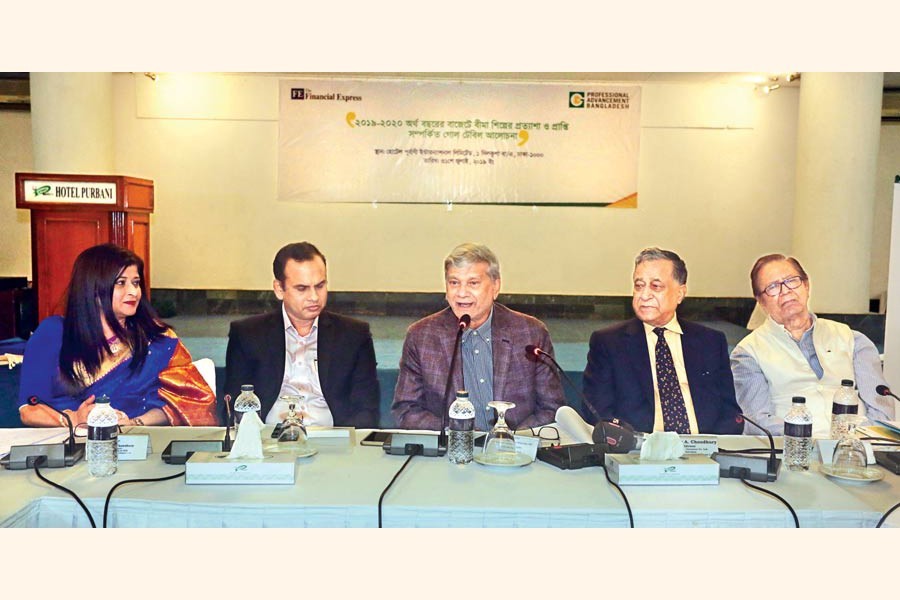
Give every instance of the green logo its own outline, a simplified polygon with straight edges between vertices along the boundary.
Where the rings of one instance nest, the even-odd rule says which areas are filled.
[[[44,186],[33,188],[33,192],[35,196],[50,195],[51,187],[50,185],[44,185]]]
[[[585,93],[582,91],[569,91],[569,108],[584,108],[585,102]]]

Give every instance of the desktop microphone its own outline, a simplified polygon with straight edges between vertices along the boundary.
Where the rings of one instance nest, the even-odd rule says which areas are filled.
[[[436,438],[430,434],[392,433],[388,439],[383,442],[382,447],[387,454],[412,456],[418,454],[426,456],[442,456],[447,453],[448,443],[446,432],[449,406],[442,408],[440,429]],[[462,335],[465,330],[470,326],[471,318],[470,314],[464,314],[458,320],[456,334],[451,361],[443,398],[445,402],[452,390],[453,378]]]
[[[527,345],[525,348],[527,358],[534,362],[541,361],[542,357],[548,358],[556,368],[557,372],[561,377],[580,398],[583,406],[586,406],[598,421],[603,421],[602,417],[598,414],[596,410],[588,401],[581,390],[577,388],[553,356],[536,345]]]
[[[641,448],[645,440],[644,434],[635,432],[631,425],[617,418],[609,420],[602,420],[595,426],[593,434],[593,441],[595,445],[604,447],[605,452],[613,454],[627,453]]]
[[[42,401],[36,396],[31,396],[27,403],[33,406],[42,405],[49,408],[63,417],[67,424],[69,435],[67,441],[62,443],[36,444],[17,446],[12,446],[7,455],[0,459],[0,465],[8,469],[14,470],[31,469],[39,460],[44,459],[40,466],[51,468],[68,467],[73,465],[84,457],[85,451],[83,444],[75,444],[74,429],[70,417],[65,413]]]
[[[875,390],[877,394],[885,397],[889,396],[894,398],[900,401],[900,397],[891,392],[890,388],[885,385],[878,385]]]
[[[28,404],[32,406],[42,405],[47,407],[63,417],[68,427],[69,436],[66,442],[67,448],[67,454],[75,454],[75,443],[74,428],[70,418],[66,413],[42,401],[37,396],[33,395],[27,399]]]
[[[230,432],[232,424],[232,413],[231,406],[232,396],[229,394],[225,394],[223,398],[226,410],[226,416],[225,431],[222,450],[229,451],[232,449],[232,443],[230,435]]]
[[[746,416],[742,414],[741,418],[749,422],[767,435],[770,446],[769,457],[749,456],[743,454],[724,451],[715,452],[710,457],[720,464],[720,477],[726,478],[730,477],[747,479],[751,481],[770,482],[776,481],[781,461],[776,456],[776,451],[772,435],[768,430]]]

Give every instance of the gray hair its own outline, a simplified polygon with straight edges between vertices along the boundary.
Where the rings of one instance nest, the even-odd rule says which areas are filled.
[[[650,247],[642,250],[635,258],[635,267],[644,262],[658,260],[667,260],[671,262],[673,266],[673,277],[678,283],[682,285],[686,284],[688,275],[686,265],[679,255],[672,251],[666,250],[656,247]]]
[[[492,251],[485,245],[470,242],[461,244],[454,248],[445,259],[444,264],[445,279],[448,271],[452,267],[459,268],[480,262],[488,263],[488,274],[493,281],[500,280],[500,267],[498,259]]]

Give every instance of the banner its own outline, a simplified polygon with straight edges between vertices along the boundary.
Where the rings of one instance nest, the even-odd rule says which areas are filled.
[[[636,206],[640,123],[640,87],[630,86],[587,86],[576,83],[560,84],[415,81],[320,80],[280,81],[278,195],[280,200],[316,202],[555,204]]]

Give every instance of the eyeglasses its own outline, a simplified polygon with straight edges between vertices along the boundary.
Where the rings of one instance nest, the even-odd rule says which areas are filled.
[[[785,279],[781,281],[771,283],[771,284],[764,288],[765,294],[771,297],[776,297],[782,292],[782,286],[786,287],[789,290],[797,289],[801,284],[803,280],[802,276],[796,275]]]
[[[533,436],[539,437],[542,446],[554,445],[558,445],[560,441],[560,436],[558,428],[548,425],[538,427],[535,433],[535,427],[530,427],[528,428]]]

